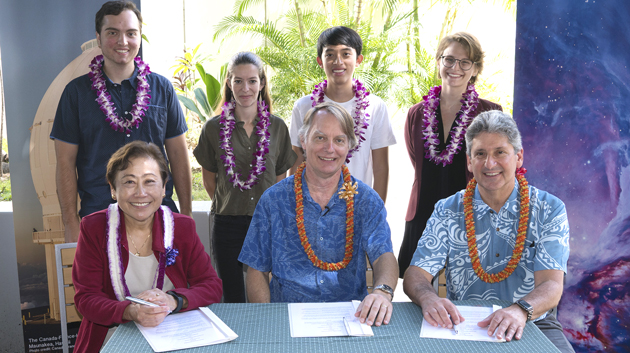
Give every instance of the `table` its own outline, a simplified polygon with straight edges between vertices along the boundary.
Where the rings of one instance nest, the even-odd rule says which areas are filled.
[[[511,352],[545,353],[559,352],[555,347],[531,321],[527,323],[521,340],[502,343],[432,339],[418,337],[423,318],[420,307],[410,302],[394,302],[394,311],[389,325],[373,327],[374,337],[290,338],[288,305],[283,303],[261,304],[213,304],[209,308],[240,336],[236,340],[221,344],[178,351],[183,352],[266,352],[271,353],[286,352],[290,353],[297,352],[396,352],[466,353]],[[152,353],[153,351],[133,322],[120,325],[101,352],[143,352]],[[506,306],[511,302],[493,300],[489,301],[468,301],[455,301],[459,305],[470,305],[491,306],[495,304]]]

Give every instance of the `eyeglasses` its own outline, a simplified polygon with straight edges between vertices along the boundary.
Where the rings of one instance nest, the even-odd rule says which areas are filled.
[[[451,68],[455,66],[458,61],[459,63],[460,68],[464,71],[466,71],[470,70],[475,62],[472,61],[467,59],[456,59],[450,56],[441,56],[442,62],[442,64],[446,67]]]

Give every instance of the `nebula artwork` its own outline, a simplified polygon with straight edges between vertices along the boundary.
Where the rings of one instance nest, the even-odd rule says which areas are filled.
[[[559,306],[559,319],[576,352],[630,352],[630,69],[630,0],[518,0],[517,16],[514,117],[523,135],[524,161],[530,183],[559,197],[566,203],[571,234],[570,245],[571,251],[563,296]]]

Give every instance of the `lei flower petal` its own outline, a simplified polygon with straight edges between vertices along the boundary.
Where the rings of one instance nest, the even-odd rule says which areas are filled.
[[[370,103],[366,99],[370,93],[359,80],[353,78],[353,91],[356,99],[355,106],[355,113],[353,117],[354,123],[354,130],[357,140],[357,145],[347,153],[346,163],[349,163],[353,153],[357,152],[365,139],[364,135],[369,125],[368,121],[369,115],[364,112],[369,107]],[[324,102],[325,92],[327,85],[327,80],[323,81],[315,86],[311,96],[312,106],[313,107],[320,103]]]
[[[488,274],[483,268],[480,262],[475,231],[472,200],[477,183],[474,178],[469,182],[464,195],[464,209],[466,230],[469,255],[474,272],[481,280],[487,283],[495,283],[500,282],[508,278],[514,271],[520,261],[524,248],[528,225],[530,200],[528,183],[522,174],[517,174],[516,176],[519,183],[520,205],[520,209],[519,222],[515,244],[512,255],[505,268],[500,272],[496,274]]]
[[[107,252],[109,264],[109,269],[111,281],[117,300],[124,301],[126,296],[130,295],[125,279],[122,258],[122,248],[120,226],[120,216],[117,202],[109,205],[106,212],[107,216]],[[178,249],[173,249],[174,235],[174,219],[171,210],[165,206],[160,206],[161,212],[157,213],[163,222],[163,243],[166,251],[160,254],[158,268],[154,277],[154,286],[159,289],[163,288],[165,272],[165,267],[174,264],[178,255]]]
[[[221,128],[219,133],[220,137],[220,148],[224,150],[225,154],[220,156],[226,169],[226,174],[234,188],[238,187],[242,191],[249,190],[258,183],[258,177],[266,170],[265,163],[269,148],[270,143],[269,139],[270,113],[264,101],[258,101],[258,114],[259,120],[256,126],[256,134],[260,137],[253,155],[252,167],[249,175],[245,181],[241,181],[241,175],[235,171],[235,158],[231,142],[232,133],[236,125],[236,121],[234,114],[235,104],[232,102],[226,102],[222,108],[222,112],[219,121]]]
[[[346,240],[344,256],[343,260],[336,263],[331,263],[320,260],[314,252],[307,237],[304,222],[303,198],[302,189],[302,173],[307,162],[303,162],[298,168],[294,175],[294,189],[296,200],[296,221],[301,244],[307,256],[314,266],[326,271],[337,271],[346,267],[352,259],[353,254],[354,220],[354,194],[358,194],[355,189],[358,184],[352,186],[350,173],[345,163],[342,167],[344,185],[349,185],[348,191],[343,191],[346,200]]]
[[[119,131],[128,134],[131,132],[131,128],[138,128],[140,123],[143,121],[142,116],[144,116],[150,101],[151,95],[149,95],[150,89],[146,76],[151,73],[149,66],[143,62],[140,57],[136,57],[134,60],[138,69],[136,95],[136,102],[134,103],[130,112],[131,120],[120,118],[116,113],[116,108],[114,104],[111,100],[111,95],[107,92],[107,88],[102,70],[104,59],[102,55],[97,55],[91,62],[89,66],[90,70],[88,75],[92,83],[91,88],[95,91],[97,96],[96,100],[101,110],[106,115],[106,120],[114,131]]]
[[[436,112],[439,106],[442,87],[438,86],[432,87],[427,95],[423,97],[424,116],[423,121],[423,131],[424,139],[425,157],[437,165],[445,166],[453,162],[454,155],[461,150],[467,129],[474,118],[473,114],[479,103],[478,95],[473,84],[470,84],[464,93],[461,101],[462,105],[457,115],[450,132],[451,141],[444,151],[439,152],[437,149],[440,143],[437,130],[438,124],[436,117]]]

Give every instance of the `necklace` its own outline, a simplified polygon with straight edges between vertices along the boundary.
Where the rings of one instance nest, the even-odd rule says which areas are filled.
[[[120,228],[121,224],[118,204],[114,203],[109,205],[107,209],[107,251],[110,277],[113,289],[117,299],[124,302],[126,296],[131,296],[124,277],[125,270],[123,266],[121,234]],[[164,231],[163,240],[165,251],[160,253],[157,270],[153,282],[156,288],[162,289],[164,282],[165,268],[174,264],[178,255],[178,249],[173,249],[174,233],[174,221],[172,212],[167,206],[161,206],[155,215],[154,222],[162,222]]]
[[[353,252],[354,220],[354,194],[359,194],[356,190],[358,182],[353,186],[351,182],[351,176],[346,165],[342,166],[344,185],[339,193],[341,198],[346,199],[346,235],[345,254],[343,260],[336,263],[332,263],[321,261],[314,252],[307,237],[304,222],[303,198],[302,189],[302,173],[307,162],[303,162],[298,168],[294,176],[294,189],[296,200],[296,221],[301,244],[309,259],[316,267],[326,271],[337,271],[347,267],[352,258]]]
[[[232,134],[236,124],[236,120],[234,116],[235,102],[226,102],[222,108],[222,112],[219,121],[221,126],[220,135],[220,148],[225,151],[225,155],[220,156],[226,169],[226,173],[233,187],[237,187],[242,191],[251,189],[258,181],[258,176],[262,174],[266,169],[265,164],[265,157],[269,150],[269,140],[270,134],[268,130],[270,123],[270,114],[264,101],[259,101],[257,105],[259,121],[256,125],[256,133],[259,137],[256,150],[253,154],[252,168],[249,176],[246,181],[241,181],[241,174],[235,171],[235,164],[236,160],[231,143]]]
[[[138,256],[140,256],[140,249],[144,247],[150,237],[152,232],[150,231],[146,239],[145,240],[142,244],[140,248],[137,247],[132,237],[128,235],[127,235],[130,240],[131,240],[132,244],[136,250],[135,254],[133,255]]]
[[[520,207],[519,223],[518,227],[516,240],[512,255],[506,267],[500,272],[496,274],[487,274],[481,265],[478,252],[475,230],[473,213],[472,200],[477,183],[474,178],[469,182],[464,195],[464,211],[469,254],[475,274],[482,280],[487,283],[495,283],[500,282],[508,278],[514,271],[520,261],[524,248],[525,241],[527,233],[527,228],[529,217],[529,204],[530,200],[528,183],[522,174],[517,174],[516,177],[519,183]]]
[[[354,130],[357,140],[357,145],[347,153],[346,163],[348,163],[354,152],[358,151],[362,143],[365,139],[364,135],[369,125],[368,121],[369,115],[364,111],[370,106],[367,98],[370,94],[360,81],[356,79],[353,79],[353,92],[356,99],[355,108],[355,113],[353,117],[354,123]],[[315,86],[311,96],[312,103],[312,107],[314,107],[318,104],[324,102],[325,90],[327,87],[327,79]]]
[[[475,117],[471,115],[476,109],[479,102],[478,95],[472,83],[462,95],[461,106],[460,110],[457,114],[450,133],[451,141],[444,151],[439,152],[437,149],[440,143],[437,131],[438,126],[438,122],[436,118],[436,112],[439,107],[440,100],[441,86],[436,86],[430,89],[428,95],[424,96],[422,104],[424,108],[423,127],[423,132],[425,143],[425,157],[437,165],[442,164],[443,167],[453,162],[454,155],[461,150],[467,128]]]
[[[92,82],[92,90],[95,90],[97,95],[96,101],[99,105],[101,110],[106,116],[106,120],[114,131],[119,131],[127,134],[131,133],[131,127],[138,128],[139,124],[143,121],[142,116],[144,116],[150,101],[151,95],[149,95],[150,89],[146,76],[151,73],[149,66],[143,62],[140,57],[136,57],[134,60],[138,68],[136,95],[136,101],[132,107],[130,114],[131,120],[120,118],[116,113],[116,108],[111,100],[111,96],[107,91],[106,83],[103,74],[102,67],[104,60],[102,55],[99,55],[94,58],[89,66],[91,71],[88,74]]]

